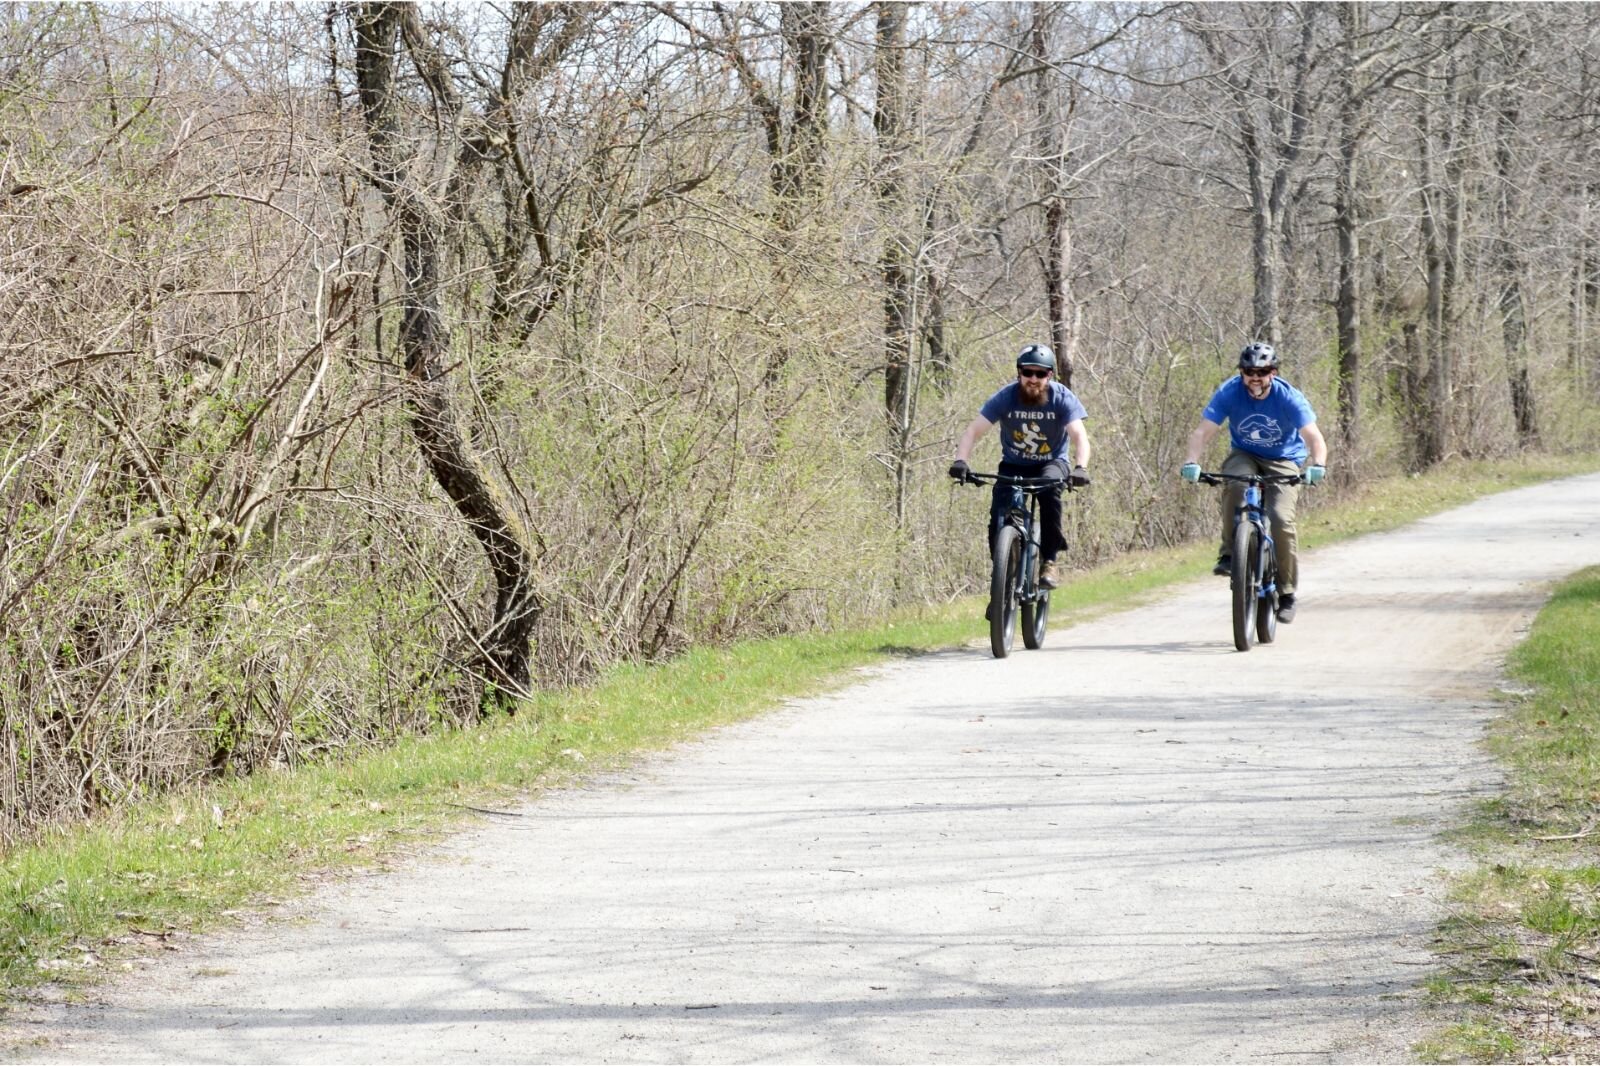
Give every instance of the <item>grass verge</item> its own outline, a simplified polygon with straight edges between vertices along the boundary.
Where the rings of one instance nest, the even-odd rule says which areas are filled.
[[[1483,805],[1463,834],[1477,852],[1480,865],[1453,883],[1454,914],[1441,928],[1441,943],[1450,968],[1428,984],[1434,1000],[1459,1006],[1464,1020],[1427,1042],[1421,1050],[1430,1061],[1507,1062],[1600,1062],[1600,567],[1579,572],[1559,586],[1507,663],[1515,685],[1508,714],[1495,724],[1489,746],[1509,770],[1507,791]]]
[[[263,906],[330,872],[382,863],[470,817],[472,808],[490,809],[720,725],[756,715],[784,700],[844,684],[854,669],[906,654],[956,645],[982,637],[981,599],[905,613],[867,628],[696,650],[668,664],[619,668],[590,688],[543,694],[518,716],[464,732],[416,739],[309,768],[220,782],[148,802],[13,850],[0,864],[0,999],[11,999],[46,980],[70,989],[162,944],[174,934],[206,929],[245,908]],[[1302,539],[1309,547],[1395,526],[1485,494],[1600,468],[1600,457],[1539,458],[1513,462],[1446,465],[1425,476],[1372,482],[1355,494],[1311,510],[1302,519]],[[1214,548],[1208,543],[1168,551],[1136,553],[1073,577],[1053,596],[1052,617],[1059,625],[1129,603],[1204,572]]]

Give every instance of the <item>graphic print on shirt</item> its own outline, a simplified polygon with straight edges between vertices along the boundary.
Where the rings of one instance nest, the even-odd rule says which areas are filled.
[[[1014,429],[1012,435],[1013,441],[1020,452],[1029,458],[1050,459],[1052,454],[1048,439],[1041,430],[1037,422],[1024,422]]]
[[[1280,443],[1285,437],[1282,427],[1276,420],[1263,414],[1252,414],[1238,423],[1235,431],[1241,439],[1255,445],[1266,447]]]

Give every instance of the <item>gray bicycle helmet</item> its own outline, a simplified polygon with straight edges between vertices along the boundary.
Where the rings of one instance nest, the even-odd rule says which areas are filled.
[[[1238,369],[1277,369],[1279,365],[1279,357],[1273,345],[1258,341],[1246,345],[1240,352],[1237,365]]]
[[[1054,352],[1049,346],[1040,344],[1029,344],[1019,354],[1016,361],[1016,368],[1029,367],[1041,367],[1054,372],[1056,368],[1056,360]]]

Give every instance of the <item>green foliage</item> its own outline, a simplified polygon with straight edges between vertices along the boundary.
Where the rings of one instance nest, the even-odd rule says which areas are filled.
[[[1590,976],[1600,945],[1600,859],[1591,834],[1600,817],[1600,793],[1595,786],[1600,753],[1600,568],[1580,572],[1560,585],[1540,613],[1527,639],[1513,649],[1506,668],[1511,677],[1528,688],[1494,730],[1490,745],[1512,770],[1507,793],[1481,808],[1473,836],[1484,865],[1455,879],[1458,913],[1442,930],[1452,949],[1452,973],[1437,980],[1440,997],[1471,1006],[1470,1021],[1430,1041],[1431,1054],[1439,1060],[1499,1061],[1568,1056],[1591,1058],[1593,1045],[1585,1023],[1600,1006]],[[1530,1025],[1527,1019],[1543,1015],[1560,1020],[1558,1025]]]
[[[166,791],[338,758],[471,721],[488,678],[475,676],[495,595],[482,547],[434,478],[413,429],[417,393],[400,346],[402,241],[372,178],[358,117],[305,85],[304,39],[329,40],[322,14],[308,9],[157,9],[31,4],[0,26],[9,62],[0,94],[7,314],[0,327],[0,665],[0,843]],[[946,602],[983,586],[986,496],[942,477],[957,433],[1011,372],[1016,348],[1050,333],[1041,296],[1036,176],[1018,169],[1022,108],[1001,108],[969,143],[970,86],[995,82],[994,56],[931,44],[917,134],[895,165],[907,197],[893,210],[877,196],[885,161],[867,123],[837,126],[814,195],[775,203],[769,158],[716,77],[703,82],[669,55],[619,62],[651,11],[599,8],[580,61],[490,109],[476,77],[463,79],[464,122],[494,145],[440,201],[442,366],[436,394],[488,496],[534,557],[536,681],[547,690],[753,638],[838,631],[897,607]],[[1114,152],[1073,191],[1075,386],[1091,412],[1095,488],[1068,501],[1069,567],[1122,566],[1127,587],[1154,587],[1215,530],[1214,494],[1180,486],[1172,475],[1204,399],[1230,373],[1253,285],[1235,209],[1215,202],[1217,181],[1172,185]],[[1312,516],[1378,484],[1373,524],[1466,497],[1431,480],[1393,485],[1411,430],[1389,379],[1405,323],[1372,318],[1364,444],[1306,504]],[[916,264],[914,319],[942,336],[943,364],[915,345],[911,422],[898,437],[885,414],[884,255],[892,248]],[[1574,338],[1536,360],[1547,442],[1586,446],[1597,420]],[[1496,351],[1480,323],[1465,355],[1459,392],[1475,455],[1510,451]],[[1291,318],[1294,377],[1330,417],[1334,362],[1309,260]],[[954,39],[992,39],[991,6],[930,11]],[[425,108],[405,136],[452,160]],[[1084,130],[1115,127],[1112,93],[1085,103]],[[511,164],[501,120],[539,131]],[[1341,527],[1308,525],[1308,541],[1371,527],[1342,510]],[[350,67],[334,19],[335,80]],[[484,9],[485,57],[499,13]]]

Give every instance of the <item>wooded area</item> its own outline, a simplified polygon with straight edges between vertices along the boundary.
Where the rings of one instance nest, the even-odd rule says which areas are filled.
[[[970,593],[983,577],[985,498],[944,478],[955,436],[1029,341],[1051,342],[1091,416],[1096,485],[1068,508],[1072,564],[1210,534],[1215,502],[1174,478],[1187,431],[1246,340],[1272,340],[1330,436],[1334,481],[1523,449],[1588,447],[1600,384],[1597,22],[1585,4],[928,4],[924,3],[185,6],[8,4],[0,34],[0,675],[0,842],[207,775],[249,772],[515,709],[521,692],[582,681],[613,661],[669,656],[690,645],[839,624],[891,606]]]

